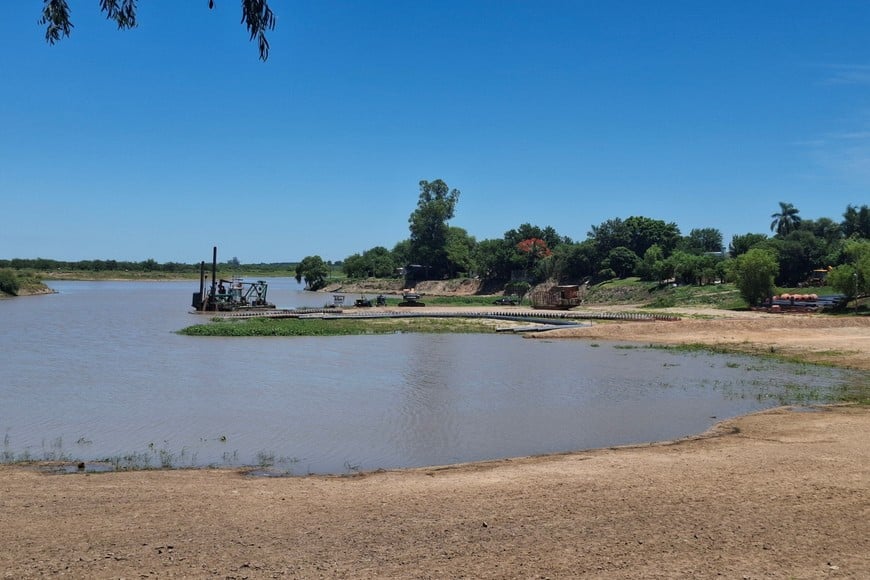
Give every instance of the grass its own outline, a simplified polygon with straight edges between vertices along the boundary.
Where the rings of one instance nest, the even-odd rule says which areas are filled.
[[[256,318],[245,320],[219,320],[206,324],[195,325],[182,329],[178,333],[189,336],[236,337],[267,336],[344,336],[407,333],[490,333],[495,332],[491,322],[472,319],[452,318],[448,319],[436,318],[364,319],[334,319],[330,320],[316,319],[276,319]]]
[[[425,304],[435,306],[486,306],[494,308],[505,308],[505,306],[495,305],[494,301],[499,297],[495,296],[483,296],[472,295],[468,296],[423,296],[422,300]],[[519,305],[528,306],[528,300],[525,300]]]
[[[733,284],[715,284],[717,285],[695,286],[687,285],[674,287],[670,286],[661,287],[655,286],[650,289],[648,306],[652,308],[660,308],[686,306],[704,306],[728,310],[742,310],[747,308],[747,304]]]

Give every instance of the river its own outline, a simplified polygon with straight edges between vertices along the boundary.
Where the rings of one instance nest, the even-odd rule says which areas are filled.
[[[188,307],[197,282],[89,282],[49,281],[56,294],[0,300],[0,460],[8,462],[28,459],[97,462],[116,468],[146,467],[254,466],[268,474],[346,473],[361,470],[436,465],[670,439],[701,432],[719,420],[787,402],[827,398],[828,393],[849,380],[849,371],[780,363],[743,356],[683,353],[605,342],[528,340],[515,335],[435,335],[415,334],[318,338],[208,338],[180,336],[175,331],[205,319]],[[292,278],[269,280],[269,298],[280,307],[323,306],[332,296],[304,293]]]

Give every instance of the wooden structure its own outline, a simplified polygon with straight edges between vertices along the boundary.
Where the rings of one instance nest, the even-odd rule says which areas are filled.
[[[531,293],[531,303],[533,308],[544,309],[569,309],[580,305],[582,301],[579,285],[557,285],[545,290],[537,290]]]

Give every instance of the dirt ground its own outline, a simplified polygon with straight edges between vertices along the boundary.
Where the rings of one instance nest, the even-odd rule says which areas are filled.
[[[726,421],[707,434],[677,442],[424,469],[371,473],[348,477],[252,478],[233,470],[144,471],[101,474],[50,475],[34,466],[0,466],[0,575],[8,579],[61,575],[74,578],[191,577],[248,578],[294,577],[313,578],[558,578],[579,577],[870,578],[870,407],[843,406],[804,411],[780,409]],[[870,360],[870,319],[736,315],[726,319],[601,324],[587,329],[559,330],[593,339],[735,344],[750,349],[774,347],[790,354],[866,369]]]
[[[668,322],[641,322],[599,323],[587,328],[576,328],[552,331],[538,336],[548,338],[563,337],[633,341],[657,344],[699,344],[721,347],[757,354],[777,354],[801,359],[810,362],[831,364],[870,371],[870,317],[835,316],[815,314],[775,314],[682,308],[658,310],[656,312],[705,317],[699,318],[685,317],[678,321]]]

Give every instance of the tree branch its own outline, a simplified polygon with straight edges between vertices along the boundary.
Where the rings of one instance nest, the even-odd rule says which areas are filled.
[[[42,25],[47,25],[45,36],[47,42],[51,45],[55,44],[63,36],[68,37],[73,26],[70,20],[70,14],[69,7],[66,0],[44,0],[42,15],[38,23]]]
[[[119,29],[128,29],[136,27],[136,0],[100,0],[101,10],[106,13],[106,18],[115,21]]]
[[[265,32],[274,30],[276,23],[275,15],[268,4],[268,0],[242,0],[242,21],[246,26],[252,40],[257,39],[261,61],[267,61],[269,54],[270,46]],[[43,0],[44,4],[41,17],[38,22],[41,25],[46,25],[45,39],[51,46],[63,37],[68,37],[73,27],[70,17],[70,10],[66,0]],[[137,0],[100,0],[100,8],[107,18],[114,21],[120,29],[128,29],[137,27]],[[208,0],[209,9],[214,8],[215,0]]]
[[[260,57],[261,61],[267,61],[270,47],[265,34],[265,30],[274,30],[276,20],[274,14],[268,5],[268,0],[242,0],[242,22],[245,23],[250,34],[250,39],[258,38]]]

